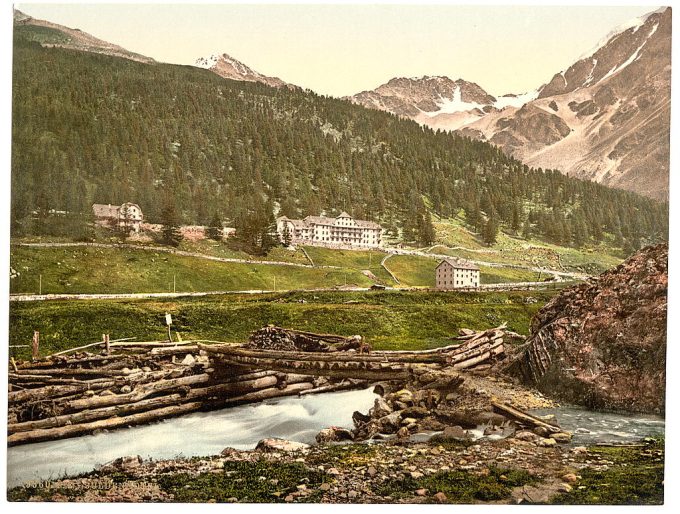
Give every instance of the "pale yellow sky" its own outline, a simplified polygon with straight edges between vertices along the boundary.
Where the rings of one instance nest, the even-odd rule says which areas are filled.
[[[343,96],[374,88],[395,76],[444,75],[476,82],[493,95],[519,93],[534,89],[571,64],[615,27],[633,18],[655,10],[658,6],[589,7],[579,6],[331,5],[240,5],[39,4],[16,4],[17,8],[32,16],[83,30],[103,39],[164,62],[192,65],[198,57],[224,51],[260,72],[324,94]]]

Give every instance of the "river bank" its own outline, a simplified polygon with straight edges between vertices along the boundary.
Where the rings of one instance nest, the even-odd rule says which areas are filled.
[[[292,451],[277,449],[276,445],[248,451],[226,448],[217,456],[143,461],[137,457],[121,458],[81,477],[31,484],[8,491],[9,501],[158,502],[227,502],[420,503],[466,503],[659,504],[663,502],[663,444],[655,439],[625,447],[604,447],[542,446],[512,437],[499,440],[456,441],[438,438],[423,442],[307,446],[300,443],[291,444]]]

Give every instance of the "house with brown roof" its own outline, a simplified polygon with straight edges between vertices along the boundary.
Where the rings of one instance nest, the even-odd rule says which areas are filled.
[[[352,247],[365,248],[380,247],[382,243],[382,227],[377,223],[371,221],[355,219],[345,212],[343,212],[338,216],[334,218],[322,216],[308,216],[301,220],[290,219],[284,216],[277,219],[277,231],[281,240],[289,239],[292,244],[303,244],[334,247]]]
[[[480,283],[480,271],[479,267],[468,261],[462,259],[448,258],[441,261],[435,269],[436,289],[442,289],[473,288],[479,287]]]
[[[92,206],[95,223],[101,226],[106,226],[110,228],[121,228],[128,227],[129,231],[139,232],[143,219],[143,214],[141,208],[137,204],[126,202],[119,206],[108,204],[94,204]]]

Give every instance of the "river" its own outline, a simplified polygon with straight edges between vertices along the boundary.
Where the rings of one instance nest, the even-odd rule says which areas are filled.
[[[139,455],[145,458],[161,459],[219,454],[226,447],[252,450],[260,439],[274,437],[312,444],[318,431],[329,426],[352,427],[352,413],[356,410],[367,412],[373,403],[375,396],[371,388],[365,390],[339,392],[284,398],[208,412],[195,413],[151,424],[67,439],[17,446],[8,448],[8,486],[13,487],[30,481],[47,480],[93,470],[97,466],[122,456]],[[652,416],[597,412],[575,407],[560,407],[556,409],[539,410],[537,414],[555,414],[560,425],[575,434],[571,445],[629,442],[664,433],[664,418]],[[474,435],[481,436],[482,430],[476,430]]]
[[[630,443],[646,437],[662,436],[666,427],[664,418],[658,416],[641,414],[629,414],[597,411],[593,411],[574,406],[563,406],[553,409],[544,409],[531,412],[538,415],[554,414],[561,428],[573,433],[572,445],[581,446],[586,446],[599,443]]]
[[[284,398],[207,412],[198,412],[152,424],[116,430],[97,434],[17,446],[8,448],[8,486],[12,487],[30,481],[55,479],[66,474],[71,475],[93,470],[97,466],[122,456],[136,455],[157,460],[178,457],[204,456],[219,454],[226,446],[238,449],[253,449],[260,439],[274,437],[312,444],[318,431],[329,426],[353,427],[352,414],[356,409],[366,413],[372,405],[376,396],[371,389],[337,392]]]

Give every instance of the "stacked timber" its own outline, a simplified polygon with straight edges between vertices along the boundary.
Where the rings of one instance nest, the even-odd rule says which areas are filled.
[[[255,332],[246,345],[227,344],[210,341],[162,342],[109,341],[107,335],[103,342],[77,348],[78,353],[61,352],[40,360],[11,363],[9,375],[9,394],[8,443],[12,445],[74,436],[150,422],[199,410],[208,410],[279,397],[361,387],[370,382],[398,384],[424,397],[420,399],[432,406],[463,383],[463,372],[488,372],[494,363],[504,358],[507,333],[504,326],[480,332],[466,331],[458,337],[458,344],[425,351],[373,351],[357,336],[348,337],[297,331],[270,326]],[[98,345],[104,347],[98,354],[84,351]]]
[[[358,335],[348,337],[331,334],[320,334],[289,329],[269,325],[252,333],[246,347],[251,349],[289,351],[318,352],[331,352],[355,350],[361,352],[370,352],[370,346],[363,342],[362,337]]]
[[[147,423],[200,410],[209,410],[307,392],[327,391],[357,387],[357,381],[331,382],[325,378],[270,370],[255,370],[229,366],[215,371],[206,354],[198,352],[196,343],[180,345],[159,342],[153,345],[120,347],[125,353],[115,353],[115,347],[98,354],[82,352],[70,356],[57,355],[33,362],[11,362],[9,377],[8,445],[14,445],[70,437],[111,429]]]
[[[447,364],[457,370],[482,371],[488,370],[497,361],[502,360],[505,356],[505,350],[504,339],[507,333],[505,325],[481,332],[473,332],[469,330],[463,330],[457,340],[462,340],[464,343],[447,353]]]

